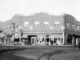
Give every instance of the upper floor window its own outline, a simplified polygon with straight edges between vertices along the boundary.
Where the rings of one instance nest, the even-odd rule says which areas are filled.
[[[70,23],[66,23],[66,27],[69,28],[70,28]]]
[[[36,26],[40,24],[40,22],[38,21],[36,21],[34,22]]]
[[[49,22],[47,21],[44,22],[45,25],[49,25]]]
[[[77,30],[79,30],[79,26],[77,26]]]
[[[29,22],[27,21],[25,21],[24,24],[25,27],[29,26]]]
[[[72,24],[72,29],[76,30],[76,25]]]
[[[56,25],[60,25],[60,22],[59,21],[55,21],[54,25],[55,24]]]

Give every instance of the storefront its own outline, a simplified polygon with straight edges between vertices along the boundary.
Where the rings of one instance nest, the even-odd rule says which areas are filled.
[[[18,27],[19,29],[17,30],[18,34],[14,37],[16,38],[18,36],[19,40],[18,38],[19,43],[23,43],[22,44],[24,43],[24,45],[43,45],[41,46],[46,45],[53,45],[51,46],[56,45],[78,45],[78,44],[80,37],[80,22],[77,21],[76,23],[76,19],[72,16],[68,14],[65,14],[56,16],[52,15],[52,16],[48,14],[44,13],[37,13],[33,15],[26,17],[28,16],[15,16],[11,19],[14,20],[16,20],[21,21],[19,20],[23,21],[21,23],[17,22],[14,22],[16,23],[14,24],[19,26],[14,29],[15,31]],[[25,36],[20,36],[23,35],[28,35],[24,37]],[[15,33],[16,35],[16,30]],[[69,30],[71,31],[68,31]]]
[[[65,39],[65,45],[78,45],[79,43],[80,37],[80,33],[75,31],[69,30],[65,30],[65,37],[64,35]]]
[[[38,34],[30,35],[26,35],[28,36],[22,39],[23,41],[23,39],[26,40],[27,44],[30,45],[43,45],[41,46],[46,45],[53,45],[51,46],[56,45],[63,45],[64,43],[64,33],[47,33],[49,34],[43,33],[45,34]]]

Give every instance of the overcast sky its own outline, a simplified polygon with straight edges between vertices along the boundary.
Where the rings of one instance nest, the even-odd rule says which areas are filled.
[[[59,15],[57,14],[67,13],[73,15],[76,19],[80,21],[80,0],[0,0],[0,21],[6,21],[10,19],[13,15],[18,14],[22,14],[28,16],[26,15],[30,15],[38,12],[46,12],[53,15]]]

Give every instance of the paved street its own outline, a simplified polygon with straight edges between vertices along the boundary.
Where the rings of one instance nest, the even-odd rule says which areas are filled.
[[[0,54],[0,60],[80,60],[80,50],[72,48],[68,48],[64,47],[66,48],[62,47],[64,48],[60,47],[55,47],[51,48],[53,47],[48,47],[42,48],[36,47],[38,48],[27,48],[23,50],[14,51],[10,52],[5,52],[7,53]]]

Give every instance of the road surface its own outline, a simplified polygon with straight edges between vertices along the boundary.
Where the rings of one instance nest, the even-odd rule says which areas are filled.
[[[58,48],[60,47],[56,48],[58,47],[54,48],[55,47],[51,48],[53,47],[50,47],[46,48],[27,48],[23,50],[18,50],[9,52],[1,53],[0,56],[0,60],[80,60],[80,50],[78,49],[70,48],[72,49],[68,48]]]

